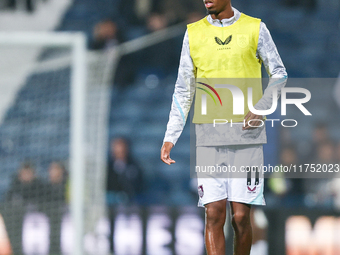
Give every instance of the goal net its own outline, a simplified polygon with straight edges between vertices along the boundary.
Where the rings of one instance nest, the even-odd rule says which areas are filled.
[[[107,52],[87,52],[86,47],[86,39],[82,33],[19,33],[0,33],[0,169],[1,173],[0,186],[1,212],[0,223],[0,254],[73,254],[77,255],[90,254],[105,254],[109,251],[108,230],[105,218],[104,187],[107,140],[107,115],[110,91],[110,78],[115,56],[114,50]]]

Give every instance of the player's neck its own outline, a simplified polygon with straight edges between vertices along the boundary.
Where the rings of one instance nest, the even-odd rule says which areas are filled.
[[[214,19],[222,20],[224,19],[228,19],[234,16],[234,12],[231,5],[228,5],[225,10],[222,11],[218,13],[211,14],[211,17]]]

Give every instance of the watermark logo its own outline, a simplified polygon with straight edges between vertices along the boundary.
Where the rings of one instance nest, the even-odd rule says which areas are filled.
[[[221,107],[222,105],[222,101],[219,94],[217,92],[213,87],[205,83],[201,82],[197,82],[197,83],[202,85],[206,87],[207,88],[202,87],[198,87],[196,88],[204,91],[211,97],[215,104],[216,106],[217,104],[217,103],[212,93],[208,90],[209,89],[214,93],[218,99],[220,103]],[[207,99],[206,94],[202,94],[202,115],[206,115],[207,113]]]
[[[284,116],[287,114],[287,105],[291,104],[296,106],[304,115],[309,116],[313,115],[306,109],[307,108],[303,105],[311,100],[311,95],[310,91],[304,88],[292,87],[285,87],[281,89],[281,115]],[[232,107],[233,115],[245,115],[245,97],[242,90],[238,87],[234,85],[228,84],[216,84],[215,88],[223,89],[227,89],[231,92],[232,96]],[[259,110],[255,109],[252,101],[253,95],[253,88],[249,87],[247,89],[247,104],[250,111],[255,114],[265,116],[273,113],[277,108],[278,104],[277,100],[278,96],[278,92],[277,88],[271,88],[272,98],[271,107],[266,110]],[[207,115],[207,98],[206,94],[201,94],[201,115]],[[297,121],[292,119],[281,121],[283,127],[294,127],[297,125]],[[205,83],[196,82],[208,88],[216,95],[220,102],[221,107],[222,105],[222,101],[219,94],[217,92],[213,87]],[[216,106],[217,103],[213,95],[207,88],[196,87],[206,92],[213,100]],[[214,126],[217,124],[225,124],[229,122],[224,119],[214,119]],[[288,98],[288,93],[295,93],[303,96],[300,98]],[[286,121],[294,122],[294,125],[286,125],[282,122],[288,122]],[[272,127],[275,121],[279,121],[278,118],[274,120],[266,120],[272,122]],[[248,120],[248,124],[251,126],[251,121],[260,121],[258,120]],[[265,125],[263,120],[260,126]],[[245,120],[244,123],[245,126]]]
[[[281,115],[286,115],[286,109],[288,104],[293,104],[305,115],[313,115],[302,105],[308,102],[311,98],[311,94],[309,90],[302,88],[286,87],[281,89]],[[233,115],[245,115],[244,108],[244,95],[241,89],[235,85],[221,84],[216,84],[214,88],[224,88],[229,89],[232,95],[233,101]],[[273,113],[277,108],[277,102],[278,94],[277,89],[272,89],[272,105],[270,109],[266,110],[258,110],[254,108],[252,100],[252,88],[249,87],[247,91],[248,93],[248,107],[251,112],[258,115],[268,115]],[[298,93],[306,95],[304,98],[292,98],[294,99],[287,98],[287,93]],[[206,115],[207,102],[203,98],[202,94],[202,100],[201,104],[202,110],[201,114]],[[210,88],[218,95],[216,91],[210,85],[204,84]],[[203,84],[203,83],[197,82]]]

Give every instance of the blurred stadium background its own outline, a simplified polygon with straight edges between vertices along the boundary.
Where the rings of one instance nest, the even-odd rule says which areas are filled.
[[[199,19],[205,15],[204,5],[198,0],[1,0],[0,6],[0,254],[65,254],[168,255],[172,254],[195,255],[205,254],[203,241],[204,211],[197,208],[197,190],[194,179],[190,179],[190,124],[186,127],[172,154],[177,163],[169,168],[158,159],[168,118],[185,25]],[[287,118],[298,120],[297,128],[268,128],[268,143],[265,147],[265,162],[271,166],[309,163],[340,164],[339,106],[340,84],[337,80],[340,70],[340,36],[339,32],[340,0],[256,0],[241,1],[233,0],[233,6],[246,14],[261,18],[267,25],[277,46],[290,78],[309,78],[303,84],[311,91],[312,99],[306,106],[314,116],[306,117],[295,107],[288,108]],[[253,209],[254,237],[252,255],[311,254],[340,255],[340,179],[291,179],[275,175],[266,179],[266,207]],[[225,225],[228,253],[232,255],[232,231],[230,225]],[[279,113],[274,113],[271,117],[280,118]]]

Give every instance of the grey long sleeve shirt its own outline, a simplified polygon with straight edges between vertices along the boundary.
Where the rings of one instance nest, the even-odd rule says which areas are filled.
[[[190,54],[189,39],[187,31],[186,31],[183,42],[177,81],[176,81],[172,104],[164,140],[164,142],[170,142],[175,145],[183,130],[193,99],[195,91],[195,86],[196,70]],[[262,97],[254,107],[258,110],[265,110],[270,108],[273,100],[272,90],[276,89],[279,97],[282,88],[286,85],[287,73],[276,47],[268,30],[265,24],[261,21],[256,56],[261,59],[270,78],[268,85]],[[229,124],[212,126],[214,124],[196,124],[196,146],[216,146],[246,144],[261,144],[266,143],[266,135],[265,126],[250,130],[242,130],[243,122],[232,126]],[[234,16],[228,19],[218,20],[214,20],[209,14],[206,18],[211,25],[222,27],[230,26],[240,18],[241,14],[237,9],[233,8]]]

